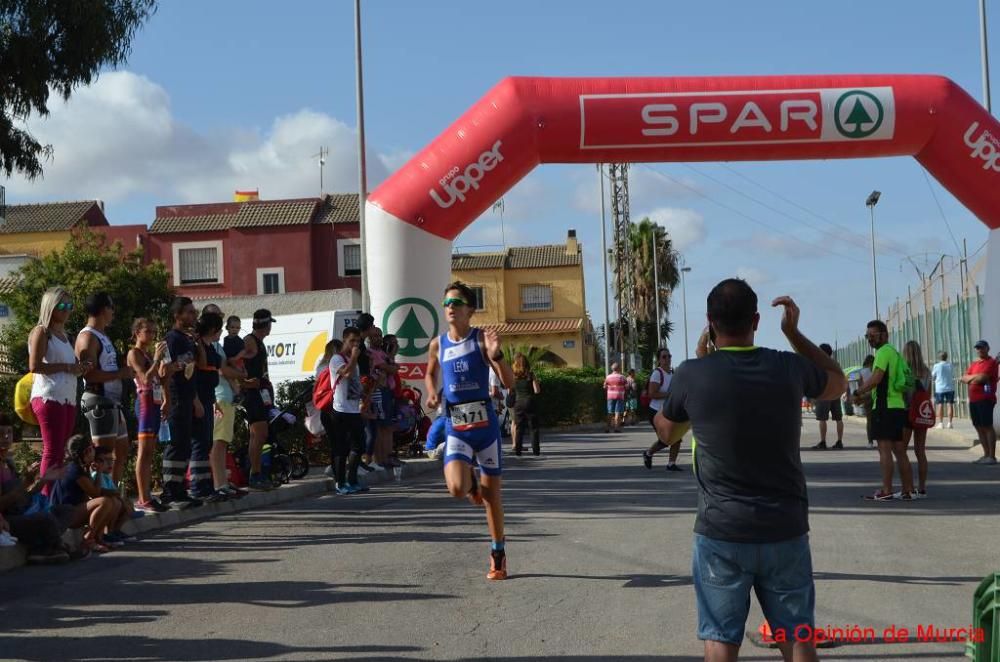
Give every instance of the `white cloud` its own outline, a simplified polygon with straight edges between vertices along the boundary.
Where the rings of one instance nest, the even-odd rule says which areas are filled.
[[[263,198],[311,196],[319,193],[318,149],[321,144],[330,150],[324,170],[325,191],[357,191],[356,129],[324,113],[303,109],[276,118],[266,131],[235,127],[213,134],[197,132],[174,119],[168,94],[162,87],[144,77],[125,71],[105,73],[92,85],[78,89],[69,101],[54,101],[49,118],[30,118],[27,126],[41,142],[53,144],[54,158],[44,165],[44,177],[33,182],[14,176],[13,195],[17,200],[99,198],[114,202],[135,194],[152,194],[186,203],[228,200],[235,188],[259,188]],[[371,153],[368,160],[370,187],[378,183],[407,156],[402,153],[385,156]]]
[[[736,276],[748,282],[751,286],[758,287],[768,283],[773,280],[772,276],[768,273],[758,268],[747,266],[741,266],[736,269]]]
[[[691,209],[668,207],[659,207],[647,212],[631,214],[633,221],[637,221],[645,217],[665,228],[670,235],[675,249],[682,252],[702,242],[706,235],[704,219],[700,213]]]
[[[670,175],[669,177],[658,171],[653,171],[640,164],[629,168],[629,201],[631,209],[660,207],[678,199],[685,199],[701,193],[701,189],[695,181],[688,177]],[[577,182],[573,195],[573,207],[578,211],[591,215],[599,215],[601,211],[601,193],[598,176],[596,169],[574,172],[573,179]],[[610,214],[609,190],[605,189],[605,204],[608,214]]]

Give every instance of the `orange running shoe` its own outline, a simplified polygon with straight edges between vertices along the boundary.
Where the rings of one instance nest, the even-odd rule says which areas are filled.
[[[487,575],[487,580],[503,580],[507,579],[507,565],[505,551],[497,552],[491,551],[490,558],[490,569]]]

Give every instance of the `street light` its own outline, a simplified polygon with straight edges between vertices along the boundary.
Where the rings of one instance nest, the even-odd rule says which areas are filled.
[[[874,209],[880,199],[881,193],[875,189],[868,197],[865,204],[869,208],[871,217],[871,240],[872,258],[873,280],[875,315],[874,319],[879,319],[878,291],[877,286],[876,252],[875,241],[875,224]]]
[[[987,37],[987,24],[985,0],[980,0],[979,4],[979,8],[981,35],[981,54],[983,87],[984,105],[987,111],[991,114],[991,101],[989,71],[989,63]]]
[[[680,272],[681,276],[682,294],[683,317],[684,331],[685,360],[689,359],[688,327],[686,304],[686,290],[684,274],[691,271],[691,267],[681,267]]]

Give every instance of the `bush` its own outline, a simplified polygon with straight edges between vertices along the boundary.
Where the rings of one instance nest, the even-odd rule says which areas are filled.
[[[596,367],[578,368],[552,368],[539,366],[534,372],[540,382],[542,391],[538,398],[539,424],[546,427],[604,422],[606,416],[606,400],[603,384],[605,376],[602,370]]]

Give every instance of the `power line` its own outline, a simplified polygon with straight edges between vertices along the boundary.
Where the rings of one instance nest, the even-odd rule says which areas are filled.
[[[921,171],[939,212],[958,253],[961,254],[962,250],[959,246],[949,222],[939,201],[927,174],[926,169],[920,166]]]
[[[686,189],[698,196],[743,218],[768,229],[777,234],[788,238],[812,249],[818,249],[844,259],[860,264],[867,264],[867,262],[849,255],[845,255],[825,246],[811,243],[757,218],[745,213],[734,207],[713,198],[675,178],[653,168],[647,163],[637,164],[652,172],[658,176]]]

